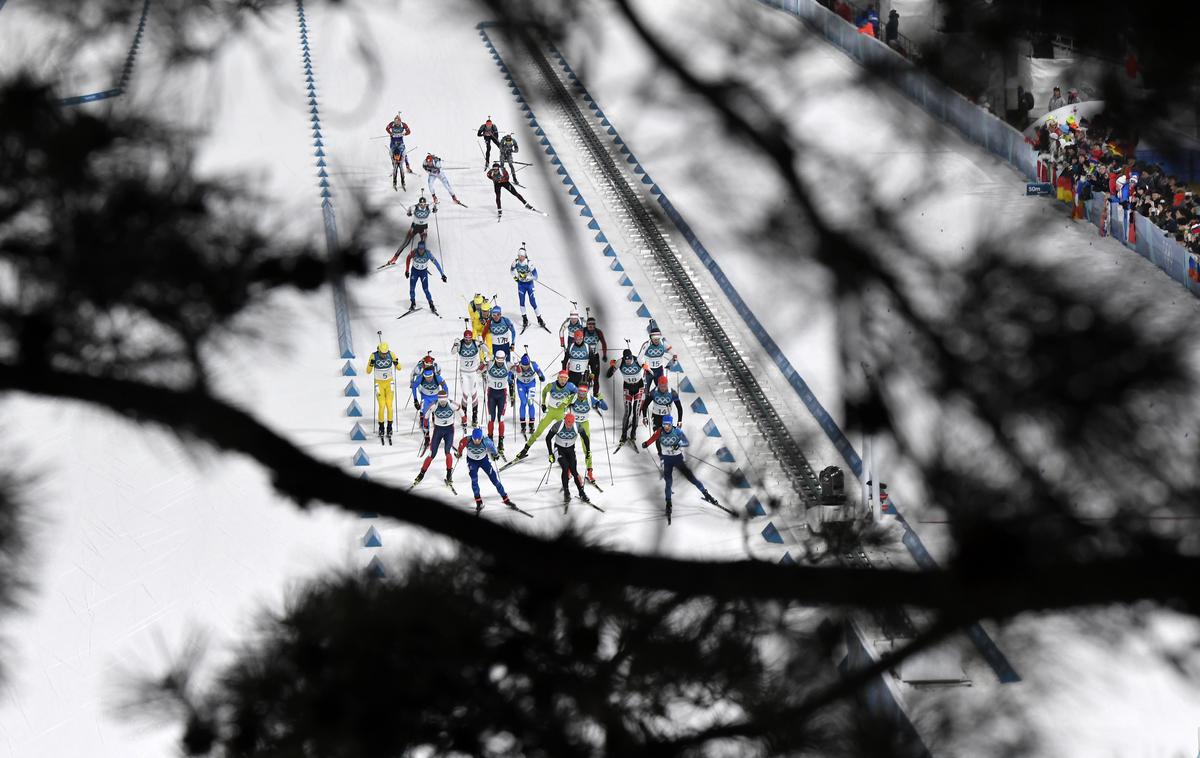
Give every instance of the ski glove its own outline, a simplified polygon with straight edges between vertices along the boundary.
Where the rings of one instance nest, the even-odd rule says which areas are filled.
[[[549,463],[552,464],[554,463],[556,459],[554,455],[550,453],[549,458]]]
[[[447,282],[447,276],[443,274],[441,277],[441,279],[443,283]]]
[[[415,398],[414,399],[414,409],[418,410],[419,411],[421,407],[421,405],[420,401]]]

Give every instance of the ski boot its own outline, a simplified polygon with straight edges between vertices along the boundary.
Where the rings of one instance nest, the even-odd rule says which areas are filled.
[[[517,507],[506,494],[502,500],[503,504],[511,508],[515,509]]]
[[[711,493],[706,490],[702,492],[702,499],[706,502],[710,503],[714,505],[719,505],[719,504],[715,497],[711,495]]]
[[[588,468],[586,471],[586,480],[591,483],[595,484],[596,482],[593,472],[593,468]]]
[[[445,484],[452,486],[453,484],[453,473],[452,469],[447,469],[445,480],[444,479]]]
[[[425,474],[425,470],[421,470],[418,474],[414,480],[412,486],[413,487],[417,486],[422,480]]]
[[[392,421],[388,421],[386,425],[386,436],[388,445],[393,445],[392,436],[393,432]]]
[[[582,483],[578,483],[578,495],[581,501],[585,503],[591,503],[590,499],[582,487]]]
[[[529,325],[529,320],[527,314],[522,314],[522,330],[526,329]]]
[[[541,315],[538,315],[537,318],[538,325],[543,328],[547,328],[543,318]]]
[[[563,496],[563,500],[564,514],[567,512],[570,500],[570,494],[568,488],[563,488],[562,492]]]
[[[524,206],[527,210],[528,209],[532,210],[533,206],[529,203],[528,202],[524,204]]]
[[[483,506],[483,502],[481,497],[475,497],[475,511],[476,515],[480,514]],[[507,497],[505,501],[507,504]]]
[[[667,500],[665,505],[665,509],[667,524],[671,525],[672,507],[671,500]]]
[[[502,217],[502,209],[497,209],[497,213],[498,219]]]
[[[440,315],[437,310],[433,302],[430,300],[428,303],[428,307],[431,312],[435,315]]]
[[[385,436],[385,423],[381,420],[378,424],[378,434],[380,441],[381,445],[384,444]]]
[[[499,442],[497,448],[499,455],[503,457],[505,453],[504,448],[504,438],[502,437]]]
[[[414,298],[410,302],[409,311],[413,311],[417,309],[417,306]]]
[[[528,456],[528,446],[524,446],[516,455],[514,460],[522,460]]]
[[[471,426],[474,427],[478,425],[478,409],[477,405],[472,407],[471,422]]]

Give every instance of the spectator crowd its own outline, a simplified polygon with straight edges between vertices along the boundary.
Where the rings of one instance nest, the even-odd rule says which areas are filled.
[[[1200,255],[1200,204],[1191,189],[1156,165],[1137,160],[1134,156],[1135,144],[1102,112],[1090,119],[1070,116],[1060,123],[1052,117],[1039,127],[1034,144],[1044,171],[1043,177],[1053,182],[1056,198],[1072,206],[1072,218],[1083,218],[1089,215],[1087,201],[1101,192],[1109,197],[1109,218],[1119,210],[1126,219],[1130,213],[1138,213],[1194,254]],[[1109,224],[1102,224],[1102,233],[1109,232]]]

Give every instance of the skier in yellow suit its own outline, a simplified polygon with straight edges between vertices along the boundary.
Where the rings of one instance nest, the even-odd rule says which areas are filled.
[[[492,345],[491,332],[485,333],[484,327],[490,315],[491,305],[489,301],[484,295],[476,293],[473,300],[468,303],[468,311],[473,332],[476,339],[482,338],[490,351]]]
[[[392,444],[393,411],[395,404],[395,395],[394,390],[396,374],[401,368],[399,361],[386,342],[380,342],[375,352],[369,357],[365,373],[374,375],[377,407],[378,434],[382,445],[386,434],[387,444]]]

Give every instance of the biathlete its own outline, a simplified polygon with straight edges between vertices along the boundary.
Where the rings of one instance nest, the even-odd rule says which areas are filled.
[[[502,498],[504,504],[515,509],[515,505],[509,498],[492,463],[499,456],[494,443],[483,435],[482,429],[475,427],[469,437],[464,437],[460,442],[456,453],[460,459],[465,453],[477,514],[481,511],[483,504],[478,479],[480,471],[486,474]]]
[[[419,241],[414,250],[410,251],[405,263],[405,276],[409,279],[410,311],[417,309],[415,298],[416,288],[418,281],[420,282],[430,310],[434,315],[438,313],[432,299],[428,285],[429,275],[428,267],[431,262],[437,270],[444,284],[448,281],[441,264],[427,247],[424,241]]]
[[[437,403],[440,395],[445,394],[448,398],[448,389],[446,381],[431,367],[423,369],[419,377],[413,381],[411,386],[414,408],[419,414],[421,419],[421,425],[424,435],[422,450],[430,441],[426,415],[430,408]]]
[[[400,184],[404,186],[404,176],[400,172],[401,163],[408,173],[415,173],[409,164],[404,139],[407,136],[411,135],[411,130],[398,113],[390,123],[384,128],[389,137],[389,148],[391,157],[393,190],[397,190],[397,179],[399,174]]]
[[[593,473],[592,450],[590,443],[591,433],[589,415],[591,410],[603,411],[609,408],[603,400],[589,396],[589,385],[583,384],[578,386],[576,398],[568,411],[575,416],[575,424],[582,432],[581,436],[584,446],[586,474],[587,481],[596,484]]]
[[[503,457],[505,432],[504,419],[508,398],[513,382],[513,375],[507,364],[504,356],[497,352],[483,374],[483,379],[486,387],[487,435],[489,439],[495,439],[494,434],[498,429],[499,434],[498,451]]]
[[[547,447],[551,464],[557,461],[560,465],[564,507],[564,512],[570,500],[569,482],[573,479],[576,485],[579,498],[584,502],[591,502],[584,490],[584,483],[578,471],[575,447],[575,439],[583,439],[586,445],[590,445],[590,440],[586,432],[576,427],[574,415],[568,411],[562,419],[554,422],[547,437]]]
[[[670,418],[671,405],[674,405],[678,414],[678,421],[682,423],[683,415],[681,401],[677,391],[669,389],[667,376],[660,376],[657,380],[654,388],[648,393],[641,403],[640,412],[645,423],[648,409],[651,421],[647,422],[647,427],[656,431],[662,426],[664,418]]]
[[[537,438],[553,423],[560,421],[574,402],[577,390],[575,385],[569,382],[567,371],[560,371],[556,381],[544,384],[541,393],[541,409],[542,417],[536,428],[516,457],[514,462],[524,459]]]
[[[427,243],[428,225],[433,215],[438,210],[436,206],[431,206],[422,193],[417,204],[407,209],[407,216],[414,218],[405,238],[394,254],[385,265],[394,265],[404,251],[414,238],[419,238],[420,243]]]
[[[523,242],[516,259],[510,266],[510,273],[517,286],[518,298],[522,321],[522,330],[528,327],[529,322],[526,310],[526,301],[527,297],[535,313],[539,326],[546,328],[545,324],[536,301],[535,287],[538,277],[537,269],[528,258]]]
[[[671,522],[672,506],[672,488],[673,474],[676,469],[700,491],[704,500],[715,505],[719,503],[693,473],[684,459],[684,449],[690,445],[679,427],[674,425],[674,419],[669,415],[661,417],[661,425],[641,447],[648,448],[651,443],[658,445],[663,466],[663,475],[665,487],[665,509],[668,526]]]
[[[640,414],[639,407],[645,391],[645,368],[637,362],[636,357],[630,349],[626,348],[619,363],[611,360],[606,378],[610,378],[616,373],[620,374],[624,404],[624,412],[618,449],[628,441],[636,442],[636,430]]]
[[[420,471],[414,481],[413,486],[419,483],[423,478],[440,448],[444,448],[445,453],[446,473],[445,484],[452,486],[453,460],[452,456],[456,418],[458,410],[457,404],[450,400],[446,389],[441,389],[435,397],[435,402],[423,415],[423,426],[427,429],[432,429],[432,440],[429,446],[428,454],[423,463]]]
[[[515,385],[515,395],[514,402],[518,403],[521,435],[525,438],[533,431],[536,423],[536,404],[531,396],[535,389],[538,381],[545,381],[544,375],[537,363],[532,361],[527,352],[514,369]]]
[[[366,367],[366,373],[373,376],[375,381],[376,417],[378,424],[378,435],[382,444],[386,435],[387,443],[392,444],[393,417],[395,402],[394,384],[397,372],[401,369],[399,361],[386,342],[381,342],[369,358]]]
[[[506,361],[511,360],[513,344],[517,333],[511,320],[504,316],[502,309],[499,305],[493,305],[490,310],[490,315],[484,322],[484,336],[493,356],[503,355]]]

